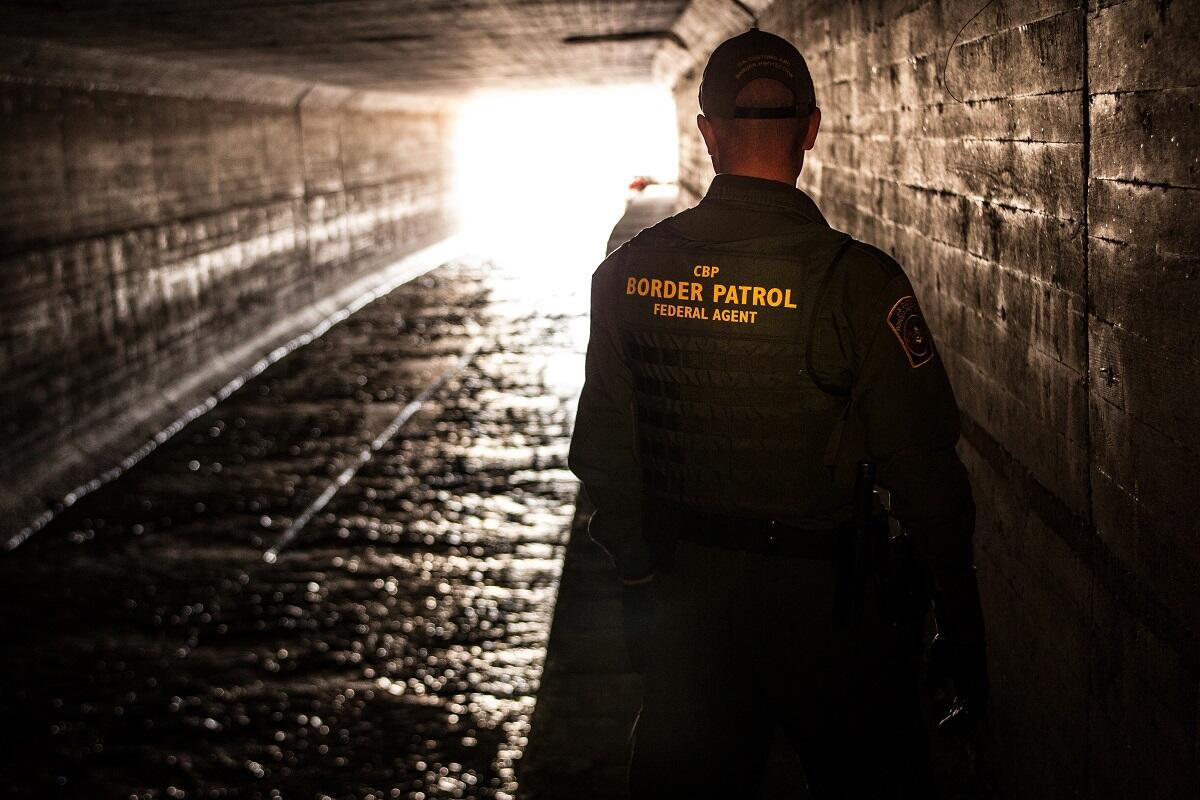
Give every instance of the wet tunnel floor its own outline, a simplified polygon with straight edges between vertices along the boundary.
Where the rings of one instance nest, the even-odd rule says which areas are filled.
[[[2,783],[7,797],[509,797],[515,792],[514,761],[525,746],[577,485],[565,467],[571,415],[582,374],[585,299],[577,292],[531,300],[530,282],[479,258],[447,263],[376,301],[264,372],[115,481],[86,496],[18,549],[0,557],[0,604],[6,653],[0,664],[0,713],[11,740],[4,746]],[[273,564],[263,555],[283,543]]]

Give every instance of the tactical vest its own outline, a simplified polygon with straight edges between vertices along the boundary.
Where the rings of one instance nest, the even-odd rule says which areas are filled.
[[[815,383],[806,365],[815,304],[837,255],[850,238],[828,228],[815,231],[809,247],[784,260],[739,251],[739,243],[698,243],[674,233],[666,223],[642,232],[624,248],[617,317],[625,359],[633,374],[638,452],[649,503],[653,506],[749,517],[769,517],[802,527],[829,527],[848,504],[849,495],[834,485],[824,465],[825,449],[847,401]]]

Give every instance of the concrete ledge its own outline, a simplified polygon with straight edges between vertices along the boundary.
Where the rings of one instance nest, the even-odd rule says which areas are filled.
[[[26,37],[0,35],[0,77],[53,85],[117,91],[133,91],[149,95],[261,103],[293,107],[300,104],[334,108],[355,108],[371,111],[430,111],[453,107],[458,101],[429,94],[413,95],[396,92],[365,90],[301,80],[282,76],[206,67],[182,61],[167,61],[151,57],[72,45]]]
[[[27,475],[23,483],[0,495],[0,534],[8,550],[20,544],[76,500],[124,472],[197,417],[286,354],[310,342],[366,304],[461,253],[460,237],[452,236],[400,258],[261,330],[235,349],[200,365],[183,381],[170,386],[141,403],[132,404],[120,416],[84,430],[80,436],[40,455],[39,464],[45,468]]]

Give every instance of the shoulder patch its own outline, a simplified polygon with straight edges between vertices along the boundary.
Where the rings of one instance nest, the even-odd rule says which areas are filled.
[[[913,296],[907,295],[897,300],[887,315],[887,323],[900,343],[910,364],[914,369],[932,360],[933,352],[931,338],[917,302]]]

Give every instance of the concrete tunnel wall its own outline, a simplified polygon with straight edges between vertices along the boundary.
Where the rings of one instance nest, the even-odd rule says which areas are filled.
[[[833,224],[895,254],[913,280],[957,392],[965,427],[960,451],[970,470],[980,513],[976,550],[988,624],[1000,776],[1008,797],[1200,797],[1197,687],[1200,676],[1200,546],[1194,504],[1200,437],[1200,348],[1195,344],[1200,303],[1195,205],[1200,196],[1200,136],[1196,130],[1200,69],[1195,57],[1200,4],[1143,0],[1087,3],[1041,0],[995,3],[966,28],[948,62],[952,100],[939,80],[946,49],[980,3],[782,1],[759,5],[762,28],[791,38],[807,56],[824,114],[821,135],[800,179]],[[655,68],[675,89],[680,112],[681,182],[689,205],[706,187],[712,171],[694,123],[698,75],[711,46],[747,23],[728,2],[696,2],[675,28],[690,48],[664,47]]]
[[[1200,441],[1200,360],[1194,338],[1199,307],[1195,214],[1200,136],[1195,129],[1200,65],[1194,58],[1200,3],[1156,0],[1008,0],[990,5],[964,30],[947,63],[953,100],[942,85],[942,58],[958,30],[982,4],[942,0],[694,0],[661,39],[654,76],[676,90],[681,130],[681,186],[687,203],[701,195],[712,174],[693,122],[698,74],[711,48],[759,14],[761,26],[795,40],[808,57],[826,119],[801,181],[834,224],[895,253],[917,286],[964,411],[962,454],[972,474],[980,515],[976,554],[988,617],[999,777],[1007,797],[1196,797],[1200,756],[1200,540],[1191,507]],[[90,478],[237,369],[235,352],[258,357],[290,332],[273,326],[304,315],[333,291],[449,231],[447,112],[326,86],[6,40],[0,95],[0,418],[0,518],[7,531],[71,481]]]
[[[8,536],[77,483],[92,479],[237,373],[332,310],[328,299],[402,255],[442,239],[452,227],[448,111],[404,108],[381,96],[234,73],[191,70],[125,57],[8,40],[4,46],[28,51],[24,70],[0,80],[0,372],[0,519]]]

